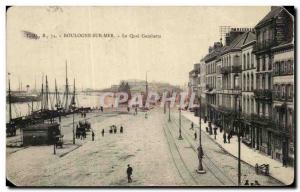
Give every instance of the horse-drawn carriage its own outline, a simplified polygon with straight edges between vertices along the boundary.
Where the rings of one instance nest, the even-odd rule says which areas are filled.
[[[79,121],[79,125],[76,126],[76,138],[80,138],[82,136],[84,138],[86,138],[86,132],[89,132],[91,130],[91,126],[90,122],[89,122],[85,120],[86,121]]]

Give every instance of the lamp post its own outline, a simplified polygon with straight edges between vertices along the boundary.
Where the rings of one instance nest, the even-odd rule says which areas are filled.
[[[238,135],[237,133],[238,139],[238,186],[242,185],[241,184],[241,135],[242,137],[241,133],[242,133],[240,121],[240,112],[241,114],[240,100],[239,93],[235,95],[236,102],[235,107],[236,115],[237,119],[236,117],[236,126],[238,130]]]
[[[202,161],[203,155],[204,155],[202,147],[201,132],[201,94],[198,99],[199,101],[199,107],[198,111],[199,115],[199,140],[198,155],[199,164],[198,166],[197,173],[202,174],[206,173],[206,172],[203,168]]]
[[[178,139],[180,140],[184,139],[183,138],[181,134],[181,106],[179,106],[179,135]]]
[[[198,93],[197,91],[198,95],[198,99],[199,105],[198,109],[199,111],[198,110],[199,118],[199,146],[197,150],[198,150],[198,158],[199,162],[198,169],[195,171],[199,174],[205,174],[206,172],[203,167],[202,162],[203,156],[204,154],[202,146],[201,133],[201,93],[200,86],[197,87]],[[200,78],[200,70],[198,74],[199,80]],[[200,84],[200,79],[199,82]]]

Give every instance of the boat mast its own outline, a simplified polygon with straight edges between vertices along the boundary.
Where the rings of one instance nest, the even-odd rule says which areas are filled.
[[[8,88],[8,95],[9,109],[9,123],[11,123],[12,116],[11,103],[11,96],[10,81],[10,73],[8,73],[8,78],[9,76],[8,83],[9,83]]]
[[[66,63],[66,80],[65,95],[65,107],[66,111],[68,108],[68,104],[69,90],[68,80],[67,73],[67,60]]]
[[[45,95],[46,99],[45,97],[45,102],[44,105],[45,103],[44,109],[48,109],[48,85],[47,74],[46,76],[46,82]]]
[[[58,95],[59,97],[58,92],[56,80],[55,78],[55,95],[56,103],[56,107],[58,110],[60,103],[59,105],[59,100]]]
[[[74,108],[76,103],[75,100],[75,93],[76,95],[75,90],[76,90],[75,87],[75,79],[74,77],[74,81],[73,94],[72,105]]]
[[[42,74],[42,82],[41,95],[41,111],[43,111],[44,103],[43,102],[44,98],[44,94],[43,83],[43,77],[44,77]]]

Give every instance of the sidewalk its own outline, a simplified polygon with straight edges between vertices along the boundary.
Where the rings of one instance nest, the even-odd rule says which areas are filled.
[[[242,143],[241,144],[241,160],[253,166],[257,163],[260,165],[261,164],[269,164],[270,166],[270,175],[274,178],[280,181],[286,185],[289,185],[293,183],[294,177],[294,168],[292,167],[283,167],[281,162],[274,160],[269,157],[258,152]],[[222,134],[218,133],[216,140],[214,140],[214,135],[211,135],[211,138],[220,146],[225,150],[232,155],[236,157],[238,156],[238,144],[237,137],[233,136],[230,141],[230,143],[223,143],[223,139]],[[195,117],[193,113],[185,111],[182,111],[182,115],[184,116],[198,126],[199,122],[199,117]],[[205,127],[208,127],[208,123],[204,123],[202,119],[201,124],[202,132],[207,133],[205,134],[210,135],[205,131]]]

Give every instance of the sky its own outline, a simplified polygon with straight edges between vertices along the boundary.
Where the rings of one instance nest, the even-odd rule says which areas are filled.
[[[270,7],[213,7],[194,7],[13,7],[7,10],[7,71],[10,75],[12,89],[17,89],[21,81],[24,89],[27,84],[32,88],[36,86],[40,89],[43,75],[47,75],[50,88],[54,88],[54,79],[61,89],[65,83],[65,67],[67,62],[69,82],[72,86],[75,77],[77,89],[91,88],[96,89],[106,88],[123,80],[130,79],[145,79],[147,70],[148,81],[157,81],[166,82],[176,85],[185,85],[188,81],[188,72],[192,69],[194,64],[207,54],[209,46],[220,39],[219,26],[244,27],[253,27],[270,11]],[[113,34],[115,37],[63,37],[68,33],[93,34]],[[142,38],[141,34],[150,34],[160,36],[160,38]],[[24,31],[36,34],[39,39],[29,38]],[[139,34],[139,38],[130,38],[130,34]],[[122,34],[127,35],[126,39]]]

